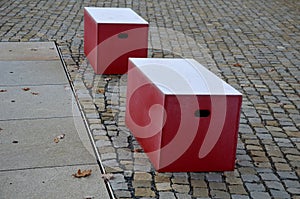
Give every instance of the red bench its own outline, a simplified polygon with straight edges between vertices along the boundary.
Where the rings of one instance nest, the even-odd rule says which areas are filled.
[[[96,74],[123,74],[127,72],[128,62],[128,57],[147,57],[148,39],[148,23],[133,11],[129,8],[110,8],[88,7],[84,7],[84,53],[92,66]]]
[[[193,59],[164,59],[130,58],[129,62],[127,96],[126,111],[126,124],[147,155],[157,171],[162,172],[215,171],[220,171],[233,170],[235,163],[238,132],[242,96],[239,92],[219,78]]]

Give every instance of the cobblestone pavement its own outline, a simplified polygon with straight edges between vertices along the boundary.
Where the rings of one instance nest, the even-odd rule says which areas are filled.
[[[113,173],[114,177],[110,182],[116,198],[230,198],[234,199],[261,198],[300,198],[300,86],[300,2],[296,0],[255,0],[249,1],[233,0],[229,1],[219,0],[187,0],[149,1],[145,0],[135,1],[130,0],[84,1],[43,1],[16,0],[12,1],[0,1],[0,10],[1,20],[0,37],[1,41],[56,41],[65,61],[79,100],[83,108],[107,173]],[[83,10],[84,6],[115,7],[130,7],[150,22],[149,57],[192,57],[207,67],[238,90],[244,94],[239,133],[236,166],[234,172],[170,173],[157,173],[154,169],[125,125],[126,76],[103,76],[94,74],[83,53]]]

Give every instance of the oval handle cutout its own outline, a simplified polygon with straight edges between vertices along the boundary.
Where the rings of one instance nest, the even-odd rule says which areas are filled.
[[[196,118],[197,117],[208,117],[210,115],[210,111],[208,110],[196,110],[194,114]]]
[[[126,33],[120,33],[119,35],[118,33],[118,38],[123,39],[124,39],[128,38],[128,34]]]

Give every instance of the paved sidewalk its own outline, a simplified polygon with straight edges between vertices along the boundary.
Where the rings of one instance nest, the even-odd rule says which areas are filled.
[[[53,42],[33,43],[0,43],[0,151],[0,199],[16,198],[79,198],[109,198],[105,184],[103,180],[85,127],[56,48]],[[79,170],[92,169],[92,174],[85,178],[76,178],[71,175]]]

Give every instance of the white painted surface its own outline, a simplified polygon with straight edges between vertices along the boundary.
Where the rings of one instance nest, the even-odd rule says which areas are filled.
[[[92,7],[85,7],[85,9],[93,18],[96,22],[97,23],[117,24],[148,24],[148,22],[146,21],[131,9],[129,8],[110,8]]]
[[[164,94],[169,95],[175,94],[178,95],[240,95],[242,94],[203,66],[193,59],[171,59],[157,58],[159,59],[151,58],[130,58],[129,60],[140,70],[145,74],[147,78],[157,86]]]

